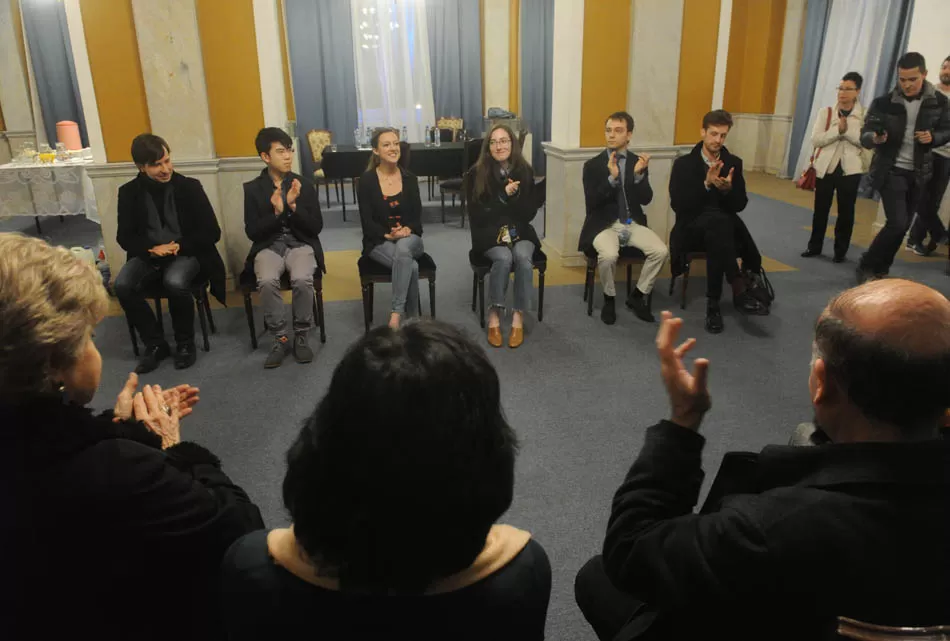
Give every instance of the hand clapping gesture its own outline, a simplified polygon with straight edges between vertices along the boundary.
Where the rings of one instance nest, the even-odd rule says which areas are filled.
[[[287,202],[289,206],[293,209],[296,201],[299,196],[301,189],[301,184],[298,179],[294,179],[292,183],[291,187],[288,191],[287,196]]]
[[[732,189],[732,185],[734,170],[735,169],[731,167],[726,177],[717,177],[714,179],[712,184],[719,190],[724,193],[728,193]]]
[[[284,207],[282,195],[280,186],[278,185],[272,195],[270,201],[274,209],[276,215],[280,215],[284,212]]]
[[[696,343],[695,338],[689,338],[677,347],[674,346],[683,323],[682,319],[673,317],[671,312],[663,310],[661,323],[656,340],[661,370],[661,375],[671,403],[671,422],[688,429],[698,430],[704,414],[711,408],[711,399],[707,386],[709,362],[706,358],[695,359],[692,375],[687,369],[683,361],[685,355]]]
[[[176,393],[179,418],[183,418],[193,413],[193,408],[199,400],[199,388],[186,384],[182,384],[161,393],[165,405],[172,407],[176,402]],[[138,374],[131,372],[123,388],[118,395],[114,409],[114,422],[133,419],[133,403],[138,385]]]
[[[639,175],[646,171],[650,158],[648,154],[641,153],[638,157],[638,159],[634,167],[634,173]]]
[[[515,181],[509,178],[508,182],[505,186],[505,190],[506,194],[510,197],[514,195],[518,190],[520,185],[520,181]]]
[[[619,176],[619,166],[616,152],[611,152],[610,157],[608,163],[608,169],[611,177],[616,180]]]

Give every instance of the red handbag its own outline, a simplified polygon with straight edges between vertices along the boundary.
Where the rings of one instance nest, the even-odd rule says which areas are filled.
[[[809,161],[809,165],[803,172],[800,177],[796,182],[796,186],[801,189],[811,191],[815,191],[817,177],[814,162],[819,156],[821,152],[821,148],[814,148]],[[832,108],[828,108],[825,131],[830,128]]]

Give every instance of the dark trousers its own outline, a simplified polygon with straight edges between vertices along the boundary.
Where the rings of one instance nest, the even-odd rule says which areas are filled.
[[[602,557],[598,555],[589,560],[576,575],[574,589],[575,599],[582,613],[601,641],[612,641],[624,629],[624,638],[648,639],[664,637],[663,625],[656,622],[656,613],[650,610],[648,606],[633,596],[619,590],[611,583],[604,570]]]
[[[900,247],[910,224],[910,219],[917,206],[920,192],[914,172],[894,167],[890,172],[881,190],[881,197],[886,218],[886,222],[861,258],[860,266],[863,270],[882,275],[887,274]]]
[[[947,231],[938,215],[942,199],[950,182],[950,159],[933,153],[933,174],[931,180],[921,194],[918,202],[917,215],[911,227],[909,239],[912,243],[922,243],[928,232],[933,242],[939,242],[947,235]]]
[[[821,253],[830,211],[835,192],[837,192],[837,206],[838,212],[835,227],[834,256],[845,257],[850,244],[854,223],[856,198],[862,174],[844,175],[840,162],[833,172],[817,179],[816,184],[812,230],[808,245],[808,250]]]
[[[690,251],[704,251],[707,255],[707,298],[715,302],[721,298],[723,275],[730,284],[740,275],[737,259],[741,257],[743,269],[757,271],[761,268],[761,256],[747,228],[735,214],[719,212],[704,212],[691,223],[687,229],[687,244]]]
[[[198,261],[195,257],[176,256],[153,259],[132,258],[121,269],[114,283],[114,289],[121,306],[146,345],[151,346],[162,344],[165,340],[159,328],[157,320],[145,296],[149,289],[160,283],[166,294],[176,342],[178,345],[194,343],[194,327],[195,305],[191,289],[192,283],[200,269]]]

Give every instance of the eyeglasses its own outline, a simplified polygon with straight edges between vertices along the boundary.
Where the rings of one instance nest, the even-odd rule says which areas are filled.
[[[488,142],[490,147],[507,147],[511,145],[511,139],[492,139]]]

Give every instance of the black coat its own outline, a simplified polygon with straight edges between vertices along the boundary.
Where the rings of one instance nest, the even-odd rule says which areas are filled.
[[[606,150],[584,163],[583,171],[583,181],[586,209],[586,216],[580,235],[578,247],[579,251],[585,251],[592,247],[594,239],[601,231],[608,228],[619,219],[625,220],[627,216],[619,216],[618,190],[620,186],[615,187],[610,184],[608,163],[609,155]],[[648,226],[647,219],[642,207],[649,204],[654,196],[649,181],[649,170],[645,170],[643,179],[639,183],[635,182],[633,169],[639,157],[628,149],[625,164],[625,177],[623,181],[630,218],[640,225]]]
[[[497,181],[492,181],[490,193],[478,200],[473,197],[474,179],[474,169],[466,173],[463,186],[469,210],[473,254],[480,256],[486,251],[499,244],[497,241],[499,229],[506,225],[514,225],[520,240],[530,240],[539,250],[540,244],[536,231],[531,224],[537,213],[539,202],[534,187],[534,176],[530,166],[521,171],[511,175],[511,180],[520,181],[519,189],[514,196],[504,201],[499,197],[505,187],[499,176]]]
[[[172,176],[171,183],[181,234],[179,255],[197,258],[203,275],[209,278],[211,294],[223,304],[225,300],[225,267],[215,245],[220,240],[221,231],[211,204],[199,180],[175,172]],[[136,257],[148,260],[151,256],[148,252],[154,245],[148,237],[148,216],[146,182],[152,180],[140,172],[136,178],[121,186],[118,191],[117,243],[127,252],[127,259]]]
[[[246,280],[248,272],[253,282],[254,259],[260,251],[269,247],[280,236],[282,223],[287,224],[296,238],[312,247],[317,264],[322,272],[326,273],[324,253],[318,236],[323,229],[323,221],[317,194],[313,183],[305,177],[291,173],[291,177],[300,181],[301,189],[296,202],[296,211],[291,212],[286,209],[280,216],[276,215],[270,199],[274,191],[274,183],[265,168],[258,177],[244,184],[244,217],[246,234],[253,243],[246,262],[242,281]]]
[[[839,615],[886,625],[926,625],[946,623],[950,594],[950,442],[828,444],[814,447],[769,446],[757,454],[727,454],[717,480],[701,514],[693,514],[703,479],[701,456],[705,439],[697,433],[664,421],[648,430],[642,450],[614,498],[603,550],[605,570],[613,583],[661,612],[659,622],[670,638],[761,639],[763,629],[770,639],[823,639]]]
[[[879,191],[883,187],[888,174],[896,161],[905,132],[907,121],[906,101],[897,87],[888,94],[875,98],[868,109],[861,135],[861,142],[867,148],[874,148],[875,152],[869,172],[872,186]],[[914,141],[914,165],[918,183],[923,184],[929,181],[933,173],[932,150],[950,142],[950,111],[947,97],[935,89],[931,83],[925,81],[922,91],[920,108],[916,120],[915,131],[932,131],[933,140],[930,145]],[[880,146],[875,146],[871,140],[878,126],[887,130],[888,140]]]
[[[723,164],[719,175],[725,177],[733,169],[732,188],[726,195],[714,188],[707,190],[704,183],[708,168],[702,156],[702,142],[696,144],[690,153],[675,159],[673,163],[669,185],[670,203],[675,215],[675,221],[670,238],[671,268],[674,275],[680,273],[685,255],[690,250],[685,241],[688,226],[699,216],[708,205],[717,205],[724,213],[737,214],[744,210],[748,203],[742,160],[729,152],[725,146],[721,147],[720,158]],[[735,224],[745,226],[744,222],[736,215]]]
[[[231,543],[250,531],[263,527],[260,511],[222,471],[218,459],[203,447],[186,442],[161,451],[161,439],[139,423],[112,423],[111,413],[97,417],[88,410],[50,399],[18,407],[0,407],[0,540],[6,559],[0,580],[0,638],[7,639],[199,639],[215,638],[213,588],[220,561]]]
[[[389,216],[390,210],[384,199],[376,170],[372,169],[362,174],[359,180],[358,194],[360,217],[363,234],[363,255],[367,254],[375,247],[386,241],[384,235],[390,232]],[[423,233],[422,219],[422,207],[417,176],[400,167],[402,174],[402,197],[400,204],[401,225],[410,228],[413,234],[421,237]]]

